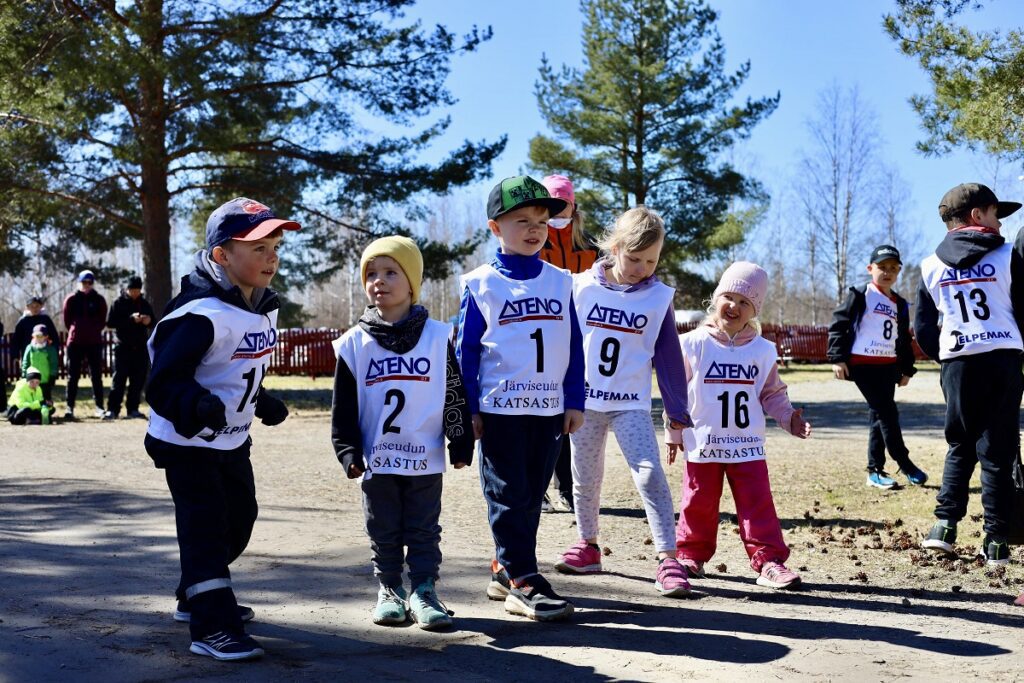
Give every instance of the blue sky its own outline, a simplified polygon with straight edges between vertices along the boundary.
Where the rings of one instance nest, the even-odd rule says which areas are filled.
[[[721,0],[709,3],[719,12],[718,28],[725,45],[730,69],[750,59],[752,72],[738,97],[754,97],[782,92],[780,107],[756,129],[737,157],[771,190],[780,178],[792,178],[796,159],[807,138],[805,122],[813,115],[818,94],[835,83],[842,87],[857,86],[862,100],[876,112],[883,142],[882,155],[897,167],[912,190],[907,216],[923,228],[923,236],[937,243],[944,231],[935,209],[943,192],[957,183],[972,180],[993,184],[993,168],[987,160],[964,153],[929,159],[914,150],[914,143],[922,137],[918,121],[907,100],[911,94],[928,92],[928,79],[913,59],[902,56],[881,28],[882,17],[895,3],[878,0],[839,1],[783,0]],[[576,0],[523,0],[513,3],[461,0],[420,0],[408,16],[422,19],[425,25],[440,23],[459,33],[474,25],[494,27],[494,37],[474,53],[455,58],[447,85],[459,102],[445,112],[452,117],[452,126],[436,147],[438,155],[466,139],[493,139],[507,133],[508,146],[493,168],[495,179],[519,173],[527,159],[528,139],[547,129],[537,110],[534,88],[542,53],[554,64],[581,65],[581,15]],[[990,0],[985,10],[967,17],[970,26],[980,28],[1020,25],[1020,6],[1011,0]],[[994,188],[1001,197],[1019,201],[1024,195],[1024,182],[1017,180],[1024,170],[1003,168],[1003,185]],[[464,192],[468,199],[483,202],[492,180]],[[1004,222],[1011,230],[1021,223],[1018,219]]]

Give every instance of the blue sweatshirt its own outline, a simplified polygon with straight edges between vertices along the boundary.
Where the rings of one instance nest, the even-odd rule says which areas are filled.
[[[482,350],[481,339],[488,325],[471,295],[465,290],[462,294],[456,350],[462,373],[471,415],[479,414],[480,387],[479,382],[480,358]],[[563,384],[564,408],[583,411],[585,407],[585,362],[582,339],[574,304],[571,300],[569,308],[571,321],[570,358]],[[528,256],[503,254],[499,249],[490,265],[505,277],[521,281],[533,279],[539,276],[544,266],[538,255]]]

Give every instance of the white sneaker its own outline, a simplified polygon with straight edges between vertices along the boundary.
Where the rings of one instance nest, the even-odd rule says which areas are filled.
[[[97,407],[94,411],[94,416],[98,418],[102,418],[105,416],[106,412],[103,408]]]

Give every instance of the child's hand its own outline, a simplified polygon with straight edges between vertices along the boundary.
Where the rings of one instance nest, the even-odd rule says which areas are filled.
[[[680,451],[680,445],[673,443],[666,444],[667,450],[667,460],[669,465],[672,465],[675,461],[678,449]]]
[[[899,380],[898,382],[898,386],[901,387],[907,386],[911,378],[910,377],[906,375],[902,375]]]
[[[584,423],[584,415],[582,411],[571,409],[567,409],[564,414],[563,435],[575,433]]]
[[[790,433],[799,438],[804,439],[808,438],[811,433],[811,424],[803,419],[802,414],[802,408],[801,408],[794,411],[791,417],[790,424]]]
[[[347,476],[349,479],[353,479],[357,478],[363,474],[365,470],[357,464],[353,463],[349,467],[347,471]]]
[[[477,440],[481,439],[484,431],[483,422],[481,417],[478,413],[471,416],[471,421],[473,429],[474,437]]]
[[[837,379],[847,379],[849,376],[849,370],[847,364],[843,362],[832,364],[832,371],[834,375]]]
[[[465,462],[458,462],[453,464],[454,469],[461,469],[467,466]]]

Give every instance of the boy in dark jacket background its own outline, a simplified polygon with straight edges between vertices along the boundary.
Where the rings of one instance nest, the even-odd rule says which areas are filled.
[[[142,391],[149,368],[149,359],[146,345],[155,317],[151,304],[142,296],[142,279],[133,275],[125,283],[125,288],[111,306],[107,326],[115,330],[117,341],[114,351],[114,369],[107,410],[102,419],[111,420],[118,417],[127,384],[126,418],[146,419],[139,409]]]
[[[868,404],[869,435],[868,448],[867,485],[889,490],[897,484],[884,470],[886,448],[911,485],[923,485],[927,480],[927,475],[913,464],[903,439],[895,397],[895,386],[905,386],[916,372],[910,330],[908,303],[892,289],[902,267],[899,251],[891,245],[880,245],[873,250],[867,270],[871,277],[871,282],[850,289],[845,303],[835,310],[828,338],[828,358],[837,379],[853,380]]]
[[[66,421],[75,419],[74,409],[83,360],[88,362],[97,417],[104,416],[102,375],[103,365],[102,349],[103,342],[102,331],[106,324],[108,310],[106,300],[94,289],[95,277],[91,270],[83,270],[78,277],[78,290],[67,297],[62,305],[63,321],[68,333],[66,348],[66,362],[68,370]]]

